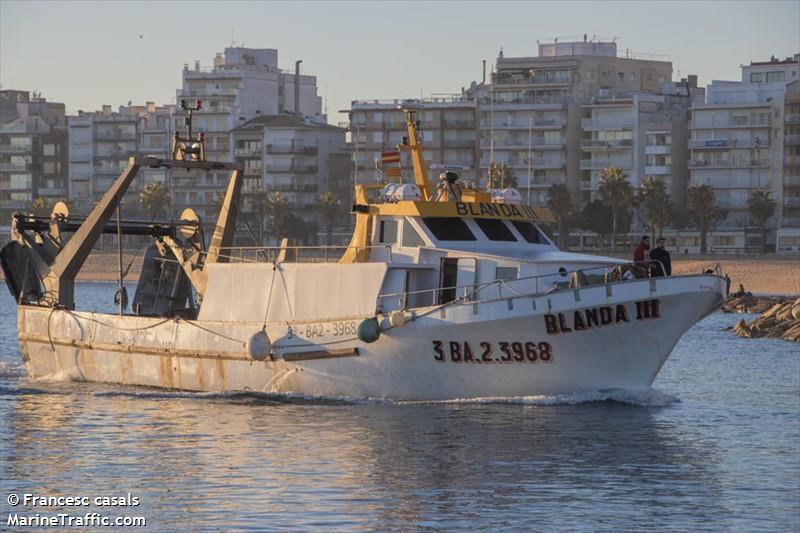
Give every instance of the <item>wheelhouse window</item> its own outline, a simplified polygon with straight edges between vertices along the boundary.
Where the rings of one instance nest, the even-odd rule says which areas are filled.
[[[518,275],[518,267],[496,267],[496,273],[495,278],[499,280],[509,281],[516,280]]]
[[[398,220],[386,219],[385,220],[381,220],[379,228],[379,242],[384,243],[393,244],[397,242],[398,224]]]
[[[528,243],[539,244],[548,244],[546,237],[540,232],[536,226],[529,222],[517,221],[512,221],[512,224]]]
[[[402,238],[401,237],[402,246],[407,247],[414,247],[425,246],[425,242],[411,223],[406,220],[403,225]]]
[[[492,241],[507,241],[516,242],[516,239],[511,231],[503,220],[495,219],[490,219],[476,218],[475,221],[485,235]]]
[[[423,221],[437,239],[441,241],[477,241],[475,236],[464,221],[460,218],[456,217],[423,217]]]

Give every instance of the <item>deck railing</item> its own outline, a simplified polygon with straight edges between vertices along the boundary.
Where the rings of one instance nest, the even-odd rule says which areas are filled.
[[[348,249],[358,251],[376,249],[384,249],[388,251],[389,262],[392,261],[391,245],[369,246],[357,246],[339,245],[335,246],[324,245],[320,246],[259,246],[237,247],[222,247],[218,256],[226,259],[230,263],[300,262],[307,263],[322,263],[337,262]]]
[[[591,268],[566,271],[562,276],[557,272],[524,277],[511,280],[497,279],[488,282],[391,293],[383,293],[378,296],[379,301],[396,298],[397,306],[402,309],[408,309],[409,296],[430,295],[430,305],[435,305],[453,302],[470,303],[495,300],[512,297],[534,296],[556,292],[562,290],[569,290],[651,278],[654,266],[658,266],[665,272],[663,262],[656,260],[626,263],[611,263]],[[722,276],[721,266],[717,265],[703,271]],[[442,298],[443,293],[448,293],[450,298]],[[503,289],[507,291],[505,295]]]

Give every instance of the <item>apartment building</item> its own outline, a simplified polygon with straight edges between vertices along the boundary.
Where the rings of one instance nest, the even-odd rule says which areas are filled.
[[[776,242],[778,252],[800,252],[800,80],[795,80],[787,84],[784,100],[783,131],[784,152],[783,169],[783,185],[782,204],[779,208],[781,212],[781,227],[777,229]]]
[[[319,215],[316,209],[320,196],[326,192],[340,189],[342,181],[347,181],[347,176],[335,175],[342,171],[341,160],[346,155],[346,130],[318,121],[292,114],[257,116],[231,131],[235,159],[244,165],[242,192],[244,217],[253,220],[257,224],[251,198],[256,191],[279,192],[287,200],[294,214],[310,225],[319,224]],[[181,193],[190,197],[184,200],[191,203],[193,191]]]
[[[321,98],[317,94],[316,76],[300,74],[298,62],[294,73],[278,68],[278,50],[229,47],[214,57],[212,67],[202,67],[197,60],[192,70],[185,64],[182,74],[182,86],[177,92],[177,103],[185,99],[190,106],[197,100],[201,100],[201,109],[193,113],[193,132],[204,132],[205,138],[206,159],[217,161],[233,161],[234,149],[231,138],[231,131],[257,116],[274,116],[286,113],[296,113],[323,121]],[[216,219],[218,189],[226,183],[228,176],[226,172],[210,172],[202,174],[195,172],[172,172],[173,188],[182,192],[174,198],[174,206],[178,211],[184,207],[193,207],[210,222]],[[182,129],[182,114],[175,123]]]
[[[583,111],[581,147],[583,151],[580,167],[582,172],[581,191],[589,191],[593,200],[597,195],[602,170],[610,166],[621,167],[635,189],[639,189],[646,177],[652,176],[663,180],[675,204],[681,206],[685,205],[685,194],[688,177],[687,164],[688,115],[692,102],[702,102],[704,91],[697,87],[697,76],[692,76],[680,83],[670,82],[664,84],[658,94],[650,93],[617,93],[607,96],[605,90],[582,107]]]
[[[0,94],[0,189],[0,226],[9,226],[10,216],[14,211],[24,210],[31,201],[41,196],[50,203],[67,198],[67,136],[64,103],[49,102],[38,94],[15,90],[2,90]]]
[[[706,103],[693,106],[691,110],[690,139],[689,186],[707,184],[714,188],[718,206],[727,210],[727,216],[717,225],[722,228],[738,229],[752,226],[747,209],[747,201],[754,191],[767,191],[780,207],[769,224],[775,229],[793,222],[792,200],[783,198],[785,194],[793,195],[794,187],[785,185],[785,177],[792,178],[795,147],[788,143],[795,141],[793,137],[786,138],[787,127],[792,125],[785,108],[792,101],[786,84],[800,79],[800,53],[793,58],[756,62],[742,68],[742,82],[714,81],[708,86]],[[744,246],[758,245],[759,234],[754,234],[745,240]],[[768,238],[768,243],[776,243],[774,232]]]
[[[414,109],[421,133],[424,158],[429,167],[429,177],[435,179],[444,167],[454,167],[462,179],[474,181],[478,177],[479,157],[476,135],[476,106],[474,101],[458,95],[436,96],[424,99],[353,101],[349,110],[341,111],[349,113],[349,124],[354,171],[358,181],[378,181],[391,182],[397,178],[384,176],[379,164],[382,151],[394,151],[408,135],[405,113],[403,109]],[[402,180],[413,181],[413,170],[409,151],[402,150],[401,155]]]
[[[154,155],[165,158],[170,152],[173,106],[158,106],[153,102],[148,102],[143,106],[121,106],[115,112],[110,105],[104,105],[100,111],[92,112],[79,111],[77,115],[67,117],[69,140],[69,197],[77,211],[88,211],[96,199],[106,192],[113,182],[127,165],[129,157],[136,155]],[[125,203],[129,208],[138,209],[137,197],[140,190],[152,180],[165,181],[167,177],[164,169],[143,169],[127,190]]]
[[[490,84],[478,84],[470,89],[477,97],[480,126],[480,158],[481,178],[485,183],[490,163],[503,163],[514,169],[524,198],[528,193],[528,180],[531,184],[531,203],[546,202],[546,190],[553,183],[566,183],[578,199],[589,200],[589,189],[581,195],[581,162],[584,158],[581,145],[584,136],[582,132],[583,105],[603,91],[607,94],[626,92],[659,92],[663,84],[671,80],[672,64],[668,61],[639,58],[628,52],[620,57],[615,42],[590,41],[585,39],[577,42],[540,43],[536,57],[505,57],[502,51],[498,57]]]

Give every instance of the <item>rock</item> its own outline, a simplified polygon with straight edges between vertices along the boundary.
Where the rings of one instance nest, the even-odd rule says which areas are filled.
[[[748,295],[732,296],[722,307],[727,312],[751,313],[760,315],[749,323],[742,319],[732,329],[738,336],[748,338],[756,338],[767,337],[781,339],[793,342],[800,342],[800,298],[793,301],[784,297],[756,297]]]
[[[775,315],[777,320],[781,322],[793,320],[791,309],[792,311],[792,304],[788,303],[783,305],[779,311]]]
[[[779,310],[783,308],[783,303],[776,303],[766,311],[764,312],[762,316],[766,317],[770,317],[775,315]]]

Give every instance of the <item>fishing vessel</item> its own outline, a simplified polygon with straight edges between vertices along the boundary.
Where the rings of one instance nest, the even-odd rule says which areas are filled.
[[[246,391],[328,397],[430,400],[511,397],[650,387],[675,344],[692,325],[721,306],[728,288],[721,272],[651,278],[649,266],[559,250],[541,228],[555,219],[549,209],[523,205],[516,190],[480,190],[446,169],[434,184],[429,180],[413,109],[406,109],[408,136],[397,149],[410,151],[414,174],[413,183],[357,184],[354,205],[355,227],[350,243],[342,249],[298,246],[232,247],[242,172],[237,164],[205,161],[202,134],[175,135],[172,158],[134,157],[86,218],[71,217],[65,205],[57,205],[50,218],[17,213],[12,218],[12,240],[0,253],[6,281],[17,302],[20,348],[29,376],[201,391]],[[213,235],[207,246],[198,215],[188,208],[179,220],[144,223],[120,218],[119,201],[141,167],[230,170],[230,177]],[[129,312],[120,276],[118,314],[75,309],[74,279],[101,233],[149,235],[152,239]]]

